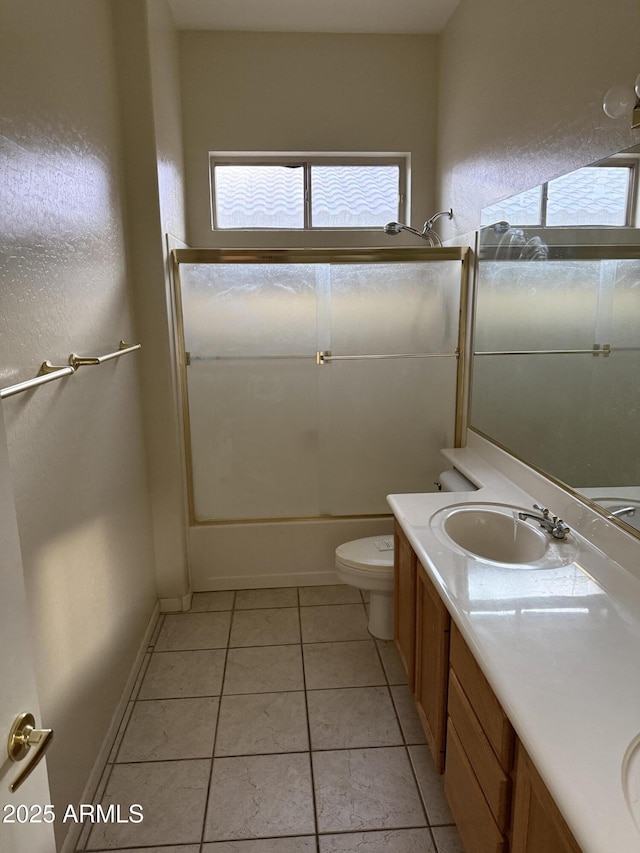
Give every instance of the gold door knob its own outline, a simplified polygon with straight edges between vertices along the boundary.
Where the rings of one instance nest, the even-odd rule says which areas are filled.
[[[7,750],[10,760],[16,762],[21,761],[30,752],[32,747],[36,747],[19,775],[9,786],[9,790],[13,793],[18,789],[35,768],[43,757],[53,737],[53,729],[36,729],[34,716],[29,713],[23,713],[18,716],[14,722],[9,735]]]

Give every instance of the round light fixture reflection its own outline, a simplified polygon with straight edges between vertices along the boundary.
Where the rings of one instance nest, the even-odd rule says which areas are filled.
[[[640,86],[640,74],[636,80],[636,90],[633,86],[620,84],[612,86],[605,94],[603,102],[603,109],[606,115],[613,119],[632,114],[636,103],[636,92]]]

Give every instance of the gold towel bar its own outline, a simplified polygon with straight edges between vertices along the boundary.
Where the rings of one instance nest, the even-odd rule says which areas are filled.
[[[69,363],[76,369],[81,366],[90,365],[97,365],[116,358],[141,348],[141,344],[130,345],[121,340],[117,351],[100,356],[95,356],[81,357],[74,353],[69,356]]]
[[[0,400],[34,388],[65,376],[73,375],[80,366],[101,364],[107,361],[137,350],[141,348],[141,344],[130,345],[121,340],[117,351],[101,356],[82,358],[73,353],[69,356],[69,366],[54,366],[47,360],[43,362],[36,377],[0,390]]]

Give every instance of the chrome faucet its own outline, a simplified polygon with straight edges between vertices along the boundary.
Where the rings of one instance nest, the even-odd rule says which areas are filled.
[[[609,514],[609,518],[616,518],[624,516],[634,516],[636,512],[636,506],[622,506],[615,510],[612,510]]]
[[[549,510],[535,503],[533,508],[540,511],[541,515],[525,512],[518,512],[518,518],[521,520],[532,519],[538,521],[541,527],[555,538],[561,540],[565,538],[570,529],[563,520],[555,516],[551,516]]]

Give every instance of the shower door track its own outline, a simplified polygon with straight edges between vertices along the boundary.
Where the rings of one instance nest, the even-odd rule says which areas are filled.
[[[329,351],[319,351],[309,356],[267,356],[268,359],[281,360],[315,359],[318,365],[328,364],[332,360],[348,360],[400,358],[453,358],[457,359],[454,431],[454,447],[461,446],[466,417],[469,387],[467,369],[470,356],[470,323],[471,311],[470,270],[472,254],[468,247],[440,247],[392,248],[315,249],[237,249],[175,248],[170,253],[175,313],[174,320],[175,351],[184,445],[189,525],[195,527],[292,522],[325,522],[329,520],[349,520],[389,518],[390,514],[368,514],[301,516],[292,517],[227,519],[196,519],[193,480],[193,461],[188,394],[187,367],[194,361],[218,361],[249,360],[257,358],[249,356],[192,356],[185,348],[182,298],[179,268],[181,264],[288,264],[333,263],[347,264],[457,261],[461,263],[460,280],[458,340],[455,351],[446,353],[385,354],[357,355],[334,355]]]

